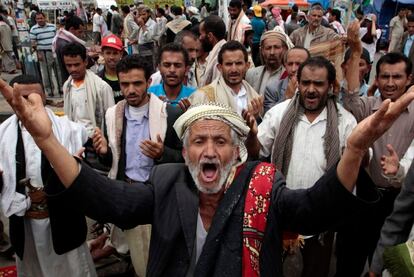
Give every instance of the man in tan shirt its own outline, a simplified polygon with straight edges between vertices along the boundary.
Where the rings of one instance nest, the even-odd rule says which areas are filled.
[[[378,240],[380,231],[385,219],[392,211],[394,201],[400,190],[401,183],[391,182],[382,175],[380,162],[382,156],[387,154],[386,144],[392,144],[401,158],[407,150],[414,137],[414,103],[411,103],[395,122],[388,131],[373,144],[373,156],[366,170],[367,171],[383,196],[374,208],[363,211],[348,224],[342,228],[337,237],[337,276],[360,276],[368,256],[370,262]],[[359,96],[359,80],[358,71],[348,69],[346,78],[348,85],[343,99],[344,107],[350,111],[359,122],[378,110],[383,101],[389,99],[393,102],[402,96],[406,91],[411,79],[412,64],[402,53],[388,53],[378,61],[376,69],[377,74],[375,83],[381,93],[381,97],[373,97]],[[363,48],[358,37],[351,45],[353,54],[347,65],[352,68],[358,67],[359,58]]]
[[[389,52],[393,52],[398,51],[402,42],[402,37],[404,33],[404,29],[407,24],[407,17],[406,19],[407,9],[405,8],[401,8],[397,16],[393,17],[390,22],[390,37]]]

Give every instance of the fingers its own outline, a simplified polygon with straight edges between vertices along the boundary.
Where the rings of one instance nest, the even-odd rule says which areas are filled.
[[[250,130],[249,134],[255,136],[253,135],[257,135],[257,123],[255,117],[247,110],[243,110],[242,112],[242,116],[246,123],[250,129]]]
[[[395,156],[399,157],[398,156],[396,152],[392,146],[391,144],[387,144],[386,147],[390,155],[391,156],[395,157]]]
[[[158,133],[157,135],[157,142],[159,143],[163,143],[163,140],[162,140],[160,135]]]
[[[82,159],[82,156],[85,150],[85,148],[83,147],[79,149],[74,155],[74,156],[79,158]]]
[[[11,103],[11,101],[13,97],[13,88],[7,84],[4,80],[0,79],[0,90],[2,94],[7,101],[7,102]]]
[[[186,112],[187,110],[191,105],[191,104],[188,98],[183,98],[185,99],[181,99],[178,104],[180,108],[183,112]]]
[[[393,120],[401,114],[408,106],[414,99],[414,89],[410,91],[405,93],[398,99],[394,102],[392,104],[388,110],[387,115],[388,116]]]
[[[379,109],[372,115],[372,126],[379,126],[380,124],[383,120],[385,116],[385,115],[389,109],[389,108],[391,101],[392,100],[386,99],[381,105]]]
[[[161,157],[163,152],[163,143],[158,142],[154,142],[150,140],[145,140],[141,142],[140,147],[143,154],[153,159],[157,159]]]

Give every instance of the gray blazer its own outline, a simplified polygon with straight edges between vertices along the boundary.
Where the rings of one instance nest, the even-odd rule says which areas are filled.
[[[394,208],[392,213],[386,220],[382,228],[379,242],[375,251],[370,270],[380,275],[383,269],[383,257],[384,249],[389,246],[393,246],[407,241],[414,222],[414,168],[413,163],[410,168],[407,175],[401,191],[394,203]]]

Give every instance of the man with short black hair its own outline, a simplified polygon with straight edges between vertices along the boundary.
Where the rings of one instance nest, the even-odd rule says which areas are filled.
[[[201,43],[204,50],[209,53],[206,59],[206,63],[204,72],[200,76],[200,82],[199,86],[206,86],[219,77],[220,73],[217,67],[218,63],[217,58],[219,52],[221,48],[226,42],[225,38],[226,32],[226,27],[221,17],[214,15],[210,15],[201,22],[199,26],[200,36],[199,38]]]
[[[137,42],[138,46],[138,53],[141,57],[143,59],[149,64],[154,72],[154,52],[155,54],[154,47],[155,47],[154,42],[154,37],[156,34],[156,25],[155,21],[151,17],[151,9],[145,6],[138,9],[138,16],[135,20],[139,28],[138,31],[138,38]]]
[[[97,8],[94,15],[92,19],[93,27],[92,31],[94,36],[94,44],[96,45],[100,45],[101,39],[102,36],[106,33],[108,29],[103,16],[102,15],[102,10],[99,8]]]
[[[148,92],[152,93],[161,98],[165,102],[169,103],[170,105],[177,106],[179,102],[183,99],[189,98],[196,88],[185,86],[184,84],[190,65],[188,51],[179,44],[171,43],[164,46],[160,51],[158,60],[159,70],[162,77],[162,83],[149,87]]]
[[[245,42],[244,41],[244,33],[245,25],[249,25],[251,24],[249,18],[247,17],[242,9],[242,2],[239,0],[232,0],[229,2],[228,11],[230,17],[229,20],[227,27],[227,41],[234,40],[238,41],[241,43]]]
[[[258,127],[257,140],[248,143],[251,156],[256,158],[260,152],[260,158],[270,158],[272,163],[276,165],[286,177],[286,186],[291,189],[309,189],[313,183],[327,172],[340,158],[342,151],[346,146],[347,139],[356,125],[356,120],[352,115],[336,102],[336,98],[332,91],[336,78],[336,71],[333,65],[325,58],[319,56],[305,60],[299,67],[297,75],[298,81],[298,90],[293,98],[280,103],[269,110]],[[333,231],[322,234],[313,234],[313,236],[306,236],[304,245],[301,249],[303,260],[303,267],[301,276],[317,276],[328,277],[334,235]]]
[[[189,69],[183,81],[183,84],[188,87],[198,88],[197,75],[195,75],[200,73],[196,71],[196,61],[198,53],[198,45],[199,41],[197,36],[193,32],[189,30],[184,30],[179,32],[175,38],[173,43],[181,45],[187,51],[189,59]],[[163,81],[160,71],[159,70],[153,74],[152,73],[151,80],[151,86],[159,84]]]
[[[46,277],[65,276],[97,276],[94,264],[85,241],[87,233],[85,217],[70,206],[75,203],[63,200],[59,203],[54,202],[45,192],[44,188],[50,181],[49,177],[53,170],[45,159],[41,151],[37,146],[28,130],[23,126],[16,115],[12,115],[0,125],[0,167],[2,182],[0,198],[2,212],[10,221],[10,234],[11,242],[16,253],[16,267],[18,276],[42,276]],[[74,154],[83,146],[87,139],[86,129],[81,125],[73,122],[66,117],[57,117],[51,109],[44,108],[58,141],[62,144],[69,153]],[[46,97],[39,79],[30,75],[19,75],[11,80],[10,85],[21,89],[24,97],[28,98],[36,94],[40,95],[44,105]],[[64,207],[60,206],[61,202],[66,202],[68,206]]]
[[[398,118],[388,131],[374,142],[372,146],[373,153],[367,168],[373,181],[383,195],[373,208],[361,210],[359,214],[349,223],[342,227],[337,234],[337,276],[359,276],[363,272],[367,257],[370,264],[380,233],[379,233],[385,219],[392,211],[395,198],[400,193],[401,181],[391,180],[383,175],[382,171],[381,160],[383,156],[388,154],[387,145],[392,144],[398,156],[402,157],[409,147],[414,138],[414,103],[411,103]],[[359,122],[374,113],[383,102],[387,101],[395,102],[404,97],[407,92],[407,87],[411,82],[412,65],[408,58],[400,53],[392,52],[381,57],[377,63],[375,83],[380,93],[380,97],[359,96],[360,88],[359,70],[348,70],[346,75],[347,87],[343,96],[343,106],[351,112]],[[348,30],[348,43],[353,52],[348,63],[349,68],[358,68],[362,51],[362,45],[357,31],[351,36]]]
[[[53,24],[47,23],[44,13],[38,12],[35,17],[37,24],[33,26],[30,30],[30,38],[32,43],[32,47],[36,49],[38,60],[40,64],[41,74],[45,91],[49,96],[53,96],[59,93],[58,84],[56,78],[57,73],[54,69],[56,68],[52,51],[52,43],[54,38],[56,34],[56,26]]]
[[[130,11],[130,7],[126,5],[125,5],[121,8],[123,15],[124,19],[123,24],[123,35],[127,41],[127,45],[131,48],[128,52],[130,54],[137,54],[138,52],[138,38],[137,40],[138,35],[139,27],[135,21],[134,14]]]
[[[95,127],[103,128],[105,113],[107,109],[115,104],[112,89],[108,84],[90,70],[87,70],[87,60],[86,49],[83,45],[76,43],[71,43],[62,48],[62,52],[66,68],[69,72],[70,76],[63,86],[64,100],[64,111],[70,120],[83,124],[88,132],[88,136],[92,136]]]
[[[64,46],[73,42],[79,43],[86,46],[86,42],[83,40],[85,27],[83,21],[77,16],[74,15],[69,17],[65,21],[65,26],[57,31],[56,35],[52,43],[52,51],[56,54],[58,63],[58,73],[59,87],[61,88],[69,76],[69,74],[65,66],[63,58],[62,50]]]
[[[221,74],[219,77],[206,86],[199,88],[190,98],[190,103],[195,104],[211,102],[215,102],[224,104],[230,107],[235,112],[241,115],[244,110],[249,110],[256,118],[262,114],[263,110],[263,97],[260,96],[248,82],[244,80],[245,74],[249,67],[248,56],[247,50],[245,48],[242,44],[236,41],[229,41],[222,46],[218,55],[218,69]]]
[[[157,164],[181,162],[181,143],[171,127],[181,112],[179,108],[168,105],[147,91],[151,69],[138,55],[130,55],[123,58],[116,67],[122,93],[125,99],[108,109],[105,116],[105,131],[97,127],[92,137],[94,147],[103,162],[110,167],[109,178],[128,182],[132,187],[148,181],[153,166]],[[112,243],[118,251],[126,252],[125,247],[120,247],[127,242],[131,255],[131,259],[137,276],[145,276],[148,257],[149,242],[151,234],[150,224],[129,230],[124,233],[117,228],[112,230]]]

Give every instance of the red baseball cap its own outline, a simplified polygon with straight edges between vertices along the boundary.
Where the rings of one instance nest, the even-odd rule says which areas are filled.
[[[101,43],[101,47],[108,47],[116,49],[122,51],[123,49],[123,44],[120,38],[115,35],[111,34],[103,38]]]

